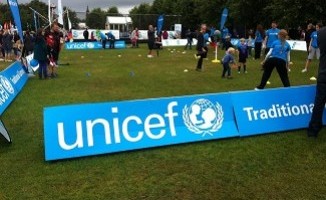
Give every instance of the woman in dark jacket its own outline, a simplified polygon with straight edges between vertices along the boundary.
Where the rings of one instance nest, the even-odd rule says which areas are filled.
[[[38,61],[39,65],[39,69],[38,74],[39,72],[39,78],[42,79],[42,74],[45,80],[46,79],[48,78],[47,69],[47,49],[46,42],[44,36],[44,31],[41,27],[39,30],[38,28],[37,35],[35,40],[34,51],[34,59]]]

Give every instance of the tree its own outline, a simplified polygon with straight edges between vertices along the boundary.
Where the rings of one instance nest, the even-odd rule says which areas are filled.
[[[122,16],[119,12],[118,8],[114,6],[115,7],[111,7],[107,10],[106,14],[109,15],[110,15],[113,16],[111,15],[118,16]]]
[[[105,12],[99,8],[95,8],[97,9],[94,9],[87,15],[86,19],[86,23],[88,27],[95,29],[104,29],[106,21],[106,12]]]
[[[197,5],[195,1],[193,0],[180,0],[176,2],[175,7],[175,11],[174,12],[180,16],[180,22],[185,28],[189,28],[193,30],[197,28],[197,26],[201,23],[200,19],[199,12],[196,12],[194,8],[196,8]]]
[[[48,5],[38,0],[32,0],[32,1],[26,4],[20,4],[19,6],[20,10],[21,20],[23,30],[31,30],[35,31],[37,29],[35,28],[44,27],[48,27],[49,23],[48,18],[47,20],[48,12]],[[13,23],[13,18],[7,4],[0,4],[0,22],[2,23],[12,21]],[[73,27],[77,27],[77,25],[79,21],[74,11],[69,10],[69,17],[73,25]],[[64,15],[64,21],[65,25],[64,27],[68,28],[68,24],[66,15]],[[36,13],[36,18],[34,21],[34,14],[33,10],[40,14],[38,16]],[[35,21],[36,19],[37,27],[35,27],[35,26]],[[64,10],[66,9],[65,7]]]
[[[132,18],[133,25],[134,27],[138,27],[140,29],[147,29],[148,24],[152,23],[152,19],[149,18],[150,14],[151,6],[147,3],[143,3],[138,6],[134,7],[129,13],[131,18]]]
[[[72,28],[74,28],[74,29],[78,27],[78,24],[80,20],[77,17],[77,16],[76,12],[69,9],[65,7],[64,8],[65,11],[67,9],[69,13],[68,12],[69,18],[72,24]],[[64,26],[67,30],[69,26],[68,25],[68,21],[67,14],[65,14],[63,18],[64,22]]]
[[[312,0],[308,1],[300,0],[290,0],[282,1],[278,0],[274,0],[263,9],[269,13],[270,13],[271,18],[275,19],[282,27],[288,26],[289,27],[296,27],[299,25],[306,24],[310,22],[316,23],[321,21],[326,18],[326,4],[320,2],[320,0]]]

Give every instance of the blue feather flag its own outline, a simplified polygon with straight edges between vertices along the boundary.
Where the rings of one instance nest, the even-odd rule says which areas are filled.
[[[160,15],[157,20],[157,33],[160,33],[162,30],[164,22],[164,16],[162,15]]]
[[[222,30],[223,29],[227,19],[228,15],[228,9],[226,8],[224,8],[222,12],[220,24],[220,30]]]
[[[9,6],[14,19],[15,24],[17,28],[19,36],[23,43],[23,32],[21,23],[21,19],[20,15],[19,6],[17,0],[7,0]]]

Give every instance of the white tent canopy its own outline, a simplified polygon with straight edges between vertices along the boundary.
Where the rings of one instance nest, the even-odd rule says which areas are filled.
[[[110,30],[119,30],[120,32],[120,37],[129,37],[129,32],[131,31],[132,25],[132,20],[130,17],[118,16],[107,16],[107,19],[105,29]]]
[[[107,23],[110,24],[131,24],[132,22],[131,18],[129,17],[125,17],[111,16],[107,16]]]

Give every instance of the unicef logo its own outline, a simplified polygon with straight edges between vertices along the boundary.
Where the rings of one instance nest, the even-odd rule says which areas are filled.
[[[93,49],[94,48],[94,44],[92,43],[87,43],[87,47],[90,49]]]
[[[7,78],[1,75],[0,76],[0,82],[3,87],[11,94],[15,93],[14,92],[14,89],[11,84]]]
[[[190,131],[196,134],[202,134],[203,137],[207,134],[212,135],[213,133],[218,131],[222,126],[223,120],[224,120],[222,106],[218,103],[214,104],[210,101],[206,99],[198,99],[191,104],[189,108],[186,105],[183,110],[183,119],[185,124]]]

